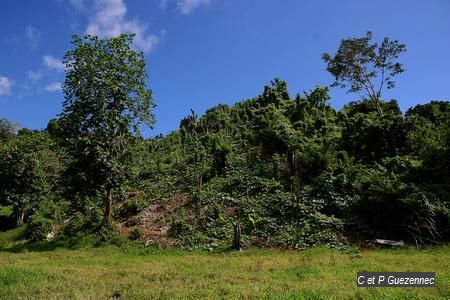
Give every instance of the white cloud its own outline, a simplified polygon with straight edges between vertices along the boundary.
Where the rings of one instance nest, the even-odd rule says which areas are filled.
[[[41,71],[28,71],[27,73],[27,77],[32,81],[37,81],[41,80],[43,76],[43,72]]]
[[[130,20],[126,19],[125,17],[127,10],[126,6],[122,0],[95,0],[94,7],[95,14],[91,19],[86,29],[86,33],[108,38],[115,37],[123,33],[135,33],[136,35],[134,39],[136,45],[138,49],[147,52],[154,48],[159,41],[159,37],[151,34],[146,34],[147,26],[136,19]]]
[[[206,5],[209,4],[210,0],[179,0],[177,3],[177,9],[183,14],[188,14],[192,12],[193,10],[202,5]]]
[[[43,57],[43,61],[46,66],[51,69],[53,69],[59,71],[63,71],[65,70],[65,66],[61,61],[54,57],[49,55],[47,55]]]
[[[62,89],[62,84],[59,82],[55,82],[51,83],[45,87],[46,90],[50,92],[53,92],[58,91]]]
[[[10,92],[11,88],[14,83],[13,81],[8,78],[4,76],[0,76],[0,96],[5,96],[10,94]]]
[[[34,27],[30,25],[28,25],[25,29],[25,37],[31,47],[31,48],[35,49],[38,48],[41,38],[41,32],[37,29]]]

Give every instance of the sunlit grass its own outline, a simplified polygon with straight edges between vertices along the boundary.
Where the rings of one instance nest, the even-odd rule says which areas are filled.
[[[270,250],[251,250],[240,252],[210,254],[201,252],[192,252],[176,250],[140,249],[132,249],[127,252],[113,247],[102,247],[76,250],[58,249],[53,251],[16,253],[6,252],[0,253],[0,298],[6,299],[29,298],[73,298],[77,299],[121,297],[125,299],[174,298],[242,298],[246,299],[263,298],[328,298],[341,299],[350,298],[373,299],[389,298],[426,299],[448,299],[450,295],[449,289],[450,273],[450,247],[431,248],[420,252],[414,249],[390,250],[376,250],[358,254],[353,254],[325,249],[312,249],[300,252],[281,252]],[[356,271],[437,271],[437,284],[435,288],[356,288]]]
[[[13,243],[17,244],[16,241],[20,240],[24,237],[26,230],[26,226],[21,226],[13,229],[2,232],[0,232],[0,248],[6,247]],[[17,243],[21,243],[19,242],[17,242]]]
[[[10,206],[4,206],[0,205],[0,216],[8,217],[12,215],[13,211],[13,206],[9,205]]]

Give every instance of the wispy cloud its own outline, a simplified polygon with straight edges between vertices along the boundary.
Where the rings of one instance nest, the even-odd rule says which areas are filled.
[[[22,44],[27,46],[34,50],[38,48],[41,40],[41,31],[31,25],[29,25],[24,28],[21,28],[20,31],[3,36],[1,40],[2,43],[7,45],[14,44]]]
[[[0,96],[6,96],[10,94],[11,88],[14,83],[14,82],[7,77],[5,76],[0,76]]]
[[[159,5],[160,9],[164,10],[167,6],[168,2],[168,0],[159,0]]]
[[[204,5],[206,5],[210,3],[210,0],[179,0],[177,3],[177,9],[183,14],[189,14],[198,7]]]
[[[53,69],[57,71],[64,71],[65,67],[65,66],[61,61],[54,57],[49,55],[47,55],[43,57],[43,62],[48,68]]]
[[[30,25],[28,25],[25,29],[25,34],[24,32],[25,37],[31,48],[36,49],[40,46],[39,45],[41,38],[41,32],[37,29],[34,27]]]
[[[60,91],[62,88],[62,84],[59,82],[55,82],[51,83],[45,87],[45,91],[46,90],[50,92]]]
[[[135,33],[135,44],[139,50],[147,52],[156,46],[159,41],[159,37],[158,36],[146,33],[147,29],[147,25],[141,22],[137,19],[130,20],[125,17],[127,11],[127,7],[122,0],[95,0],[94,7],[94,14],[89,23],[86,30],[86,33],[99,36],[100,37],[115,37],[123,33]]]
[[[38,81],[42,79],[43,77],[43,72],[39,70],[40,71],[28,71],[27,74],[28,79],[30,79],[32,81]]]
[[[84,0],[69,0],[70,5],[78,11],[83,12],[87,10],[87,8],[85,4]]]

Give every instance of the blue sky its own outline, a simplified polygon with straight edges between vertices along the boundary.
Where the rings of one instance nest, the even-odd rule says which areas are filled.
[[[326,71],[321,56],[322,52],[334,53],[342,38],[362,37],[368,29],[373,32],[375,42],[386,36],[406,44],[408,51],[399,58],[407,70],[396,78],[397,88],[384,91],[383,98],[398,100],[403,111],[412,106],[432,100],[450,100],[450,0],[410,1],[377,1],[345,0],[338,1],[258,0],[58,0],[36,1],[15,0],[0,2],[0,118],[6,118],[28,128],[41,129],[61,111],[63,98],[60,83],[64,81],[64,70],[61,60],[70,45],[71,34],[93,33],[105,37],[127,32],[136,32],[136,48],[144,52],[150,78],[148,83],[154,94],[156,120],[155,129],[144,131],[147,137],[177,129],[180,121],[192,108],[200,115],[207,109],[220,103],[230,104],[256,96],[276,77],[286,80],[292,96],[319,85],[326,86],[332,84],[332,77]],[[346,94],[343,90],[331,89],[331,104],[338,109],[344,104],[358,98],[353,94]]]

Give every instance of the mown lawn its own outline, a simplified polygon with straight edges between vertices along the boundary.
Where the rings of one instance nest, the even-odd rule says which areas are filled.
[[[398,250],[375,250],[357,254],[317,248],[298,252],[284,252],[257,249],[240,252],[213,253],[193,252],[171,249],[162,250],[133,248],[126,251],[112,246],[74,250],[56,249],[52,251],[25,251],[18,254],[4,250],[0,252],[0,299],[32,298],[37,299],[102,299],[115,298],[128,299],[221,298],[238,298],[249,299],[260,298],[293,299],[345,299],[349,298],[364,299],[450,299],[450,247],[446,246],[417,251],[413,248]],[[437,283],[435,288],[356,288],[356,271],[437,271]]]

